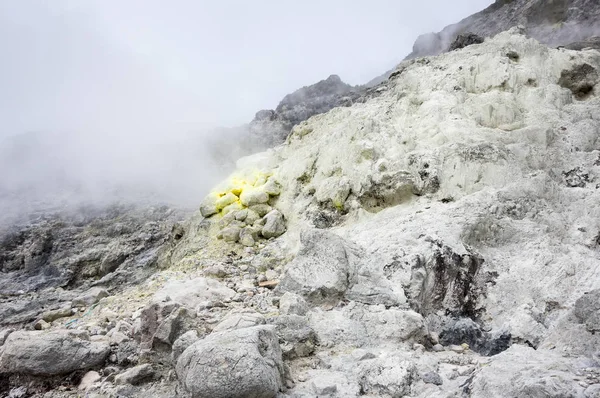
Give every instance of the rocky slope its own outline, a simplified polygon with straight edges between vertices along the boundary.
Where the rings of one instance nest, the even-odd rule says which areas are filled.
[[[77,265],[73,253],[60,249],[94,237],[92,226],[67,220],[62,237],[48,239],[22,230],[5,246],[13,272],[27,272],[40,258],[49,259],[48,267],[66,260],[72,273],[58,274],[33,302],[31,316],[16,321],[3,315],[0,337],[0,389],[7,396],[186,397],[448,397],[596,397],[600,395],[600,360],[598,350],[600,279],[598,274],[600,145],[599,51],[549,48],[513,29],[486,41],[435,57],[402,62],[374,97],[320,114],[297,124],[282,146],[240,160],[234,173],[207,196],[199,212],[179,227],[173,214],[158,212],[157,218],[173,221],[174,228],[154,230],[152,225],[129,223],[131,236],[107,241],[107,250]],[[132,254],[116,267],[123,277],[99,278],[113,241]],[[28,291],[5,292],[4,305],[27,307]],[[88,280],[76,270],[96,270]],[[76,295],[68,292],[69,282],[82,290]],[[117,226],[110,217],[102,229]],[[150,270],[142,260],[152,257]]]
[[[600,36],[600,28],[597,23],[600,13],[600,4],[594,0],[496,0],[493,4],[484,10],[445,28],[440,33],[431,33],[420,36],[415,43],[413,51],[408,58],[436,55],[447,50],[457,35],[470,31],[483,37],[489,37],[517,25],[525,26],[527,35],[549,46],[563,46],[576,42],[582,42],[594,36]]]

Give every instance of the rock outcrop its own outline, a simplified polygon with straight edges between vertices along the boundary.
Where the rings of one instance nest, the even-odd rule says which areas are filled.
[[[595,42],[591,37],[600,35],[600,28],[596,22],[600,16],[600,5],[592,0],[496,0],[492,5],[478,13],[474,14],[455,24],[448,26],[438,33],[430,33],[420,36],[414,44],[413,51],[406,59],[411,59],[419,57],[437,55],[447,50],[458,35],[470,32],[483,37],[490,37],[517,25],[524,25],[527,35],[549,46],[570,46],[574,49],[580,49],[588,44],[574,44],[589,41]],[[595,45],[591,42],[589,48]]]

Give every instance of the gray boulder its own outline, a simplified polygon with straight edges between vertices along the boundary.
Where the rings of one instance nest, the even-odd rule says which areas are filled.
[[[282,387],[282,382],[284,375],[284,369],[280,347],[273,327],[267,326],[253,327],[212,334],[187,348],[178,359],[176,369],[177,375],[183,387],[194,398],[274,398]]]
[[[3,351],[0,357],[0,370],[7,373],[17,373],[41,376],[47,376],[67,374],[76,370],[82,370],[92,368],[103,364],[110,351],[109,343],[103,342],[91,342],[86,332],[60,330],[51,332],[27,331],[17,331],[9,335],[3,347]]]
[[[276,331],[281,343],[283,358],[287,360],[296,358],[309,356],[314,352],[318,342],[318,337],[314,330],[309,325],[306,317],[295,315],[283,315],[273,319],[271,322],[276,326]]]
[[[271,238],[275,238],[280,236],[286,231],[285,222],[282,214],[277,210],[273,210],[264,217],[265,221],[265,224],[262,229],[262,236],[268,239]]]
[[[181,354],[190,346],[194,343],[199,340],[199,336],[197,330],[190,330],[179,337],[174,343],[172,349],[172,358],[175,363]]]
[[[115,384],[130,384],[134,385],[143,383],[143,382],[151,379],[154,375],[154,371],[150,364],[143,364],[129,369],[115,377]]]
[[[574,315],[579,322],[585,324],[588,331],[594,333],[600,330],[600,289],[597,289],[585,294],[576,301],[573,310]]]
[[[305,316],[308,311],[308,306],[305,300],[301,297],[293,293],[287,292],[280,298],[279,307],[280,313],[283,315],[294,315]]]
[[[280,291],[300,294],[309,301],[316,304],[325,303],[335,303],[343,296],[348,287],[349,262],[344,241],[339,237],[329,232],[316,230],[306,230],[301,233],[301,247],[295,259],[290,262],[278,287]]]

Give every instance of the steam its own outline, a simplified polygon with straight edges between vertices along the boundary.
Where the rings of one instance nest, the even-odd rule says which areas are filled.
[[[0,46],[3,50],[0,77],[0,224],[34,211],[59,210],[83,204],[101,205],[119,201],[134,203],[163,203],[190,208],[196,207],[208,190],[231,171],[236,158],[253,150],[247,147],[248,125],[258,110],[273,108],[287,94],[337,73],[352,85],[359,85],[399,62],[419,32],[439,28],[488,4],[492,0],[458,0],[444,10],[445,1],[401,2],[382,0],[382,4],[336,0],[325,3],[311,0],[292,5],[276,2],[258,4],[236,1],[230,3],[177,0],[172,7],[159,0],[133,0],[116,4],[99,0],[50,2],[39,0],[0,2]]]

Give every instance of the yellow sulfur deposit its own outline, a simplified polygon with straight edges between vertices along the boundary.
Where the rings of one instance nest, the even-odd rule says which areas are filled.
[[[243,174],[236,174],[230,177],[228,181],[209,194],[205,199],[200,209],[204,218],[216,214],[224,215],[233,211],[242,210],[253,205],[268,203],[270,196],[277,196],[279,193],[279,187],[276,181],[272,177],[272,173],[258,172]]]

